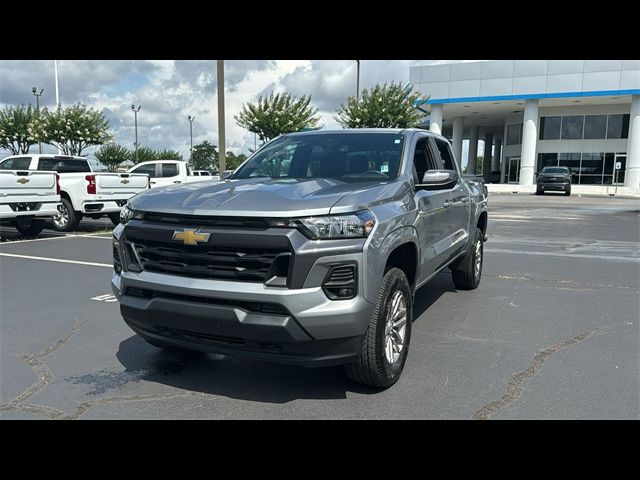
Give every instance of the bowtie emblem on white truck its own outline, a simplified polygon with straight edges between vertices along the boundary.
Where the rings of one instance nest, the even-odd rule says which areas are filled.
[[[130,183],[130,181],[126,179],[124,179],[119,183],[126,184]]]
[[[21,178],[17,180],[17,183],[19,183],[23,185],[30,182],[30,179],[26,178]]]

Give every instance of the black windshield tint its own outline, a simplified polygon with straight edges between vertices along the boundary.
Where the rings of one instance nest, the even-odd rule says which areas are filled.
[[[335,178],[347,181],[385,181],[395,178],[398,173],[404,140],[404,136],[396,133],[328,133],[287,136],[277,139],[262,148],[235,173],[232,178],[240,179],[264,177],[273,178]]]
[[[556,167],[545,167],[542,172],[545,173],[557,173],[568,174],[569,172],[568,168]]]

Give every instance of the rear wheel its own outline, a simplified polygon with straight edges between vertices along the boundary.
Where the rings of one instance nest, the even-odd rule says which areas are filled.
[[[120,213],[118,212],[110,212],[112,213],[108,213],[108,216],[115,227],[116,226],[120,223]]]
[[[391,268],[384,276],[380,286],[376,305],[365,336],[357,362],[345,366],[346,373],[351,380],[359,383],[376,387],[387,388],[394,384],[400,377],[407,357],[411,333],[412,309],[412,295],[410,285],[404,272],[397,268]]]
[[[463,290],[469,290],[477,288],[480,282],[482,272],[483,256],[483,232],[478,228],[475,234],[473,243],[465,256],[460,260],[455,269],[452,269],[452,279],[456,288]]]
[[[15,222],[16,229],[24,236],[36,236],[44,229],[45,223],[45,219],[38,219],[31,217],[18,217]]]
[[[82,214],[79,212],[74,211],[73,206],[68,198],[61,198],[61,204],[58,208],[59,213],[51,219],[56,230],[66,232],[75,230],[79,224]]]

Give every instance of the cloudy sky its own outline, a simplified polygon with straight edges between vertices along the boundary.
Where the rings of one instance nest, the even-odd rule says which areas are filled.
[[[63,105],[81,102],[101,110],[109,121],[117,142],[132,148],[134,140],[134,116],[130,104],[142,105],[138,118],[139,144],[156,149],[176,149],[187,159],[189,147],[189,128],[188,115],[196,115],[193,127],[194,145],[205,140],[218,144],[216,61],[167,60],[113,61],[60,60],[59,69],[60,100]],[[325,128],[340,128],[333,117],[335,110],[356,90],[356,62],[345,60],[300,61],[286,60],[225,61],[226,129],[227,150],[246,154],[254,145],[254,135],[236,125],[233,118],[241,109],[242,105],[272,91],[288,91],[297,95],[311,94],[313,103],[318,107]],[[34,61],[0,61],[0,106],[35,103],[31,90],[33,86],[44,89],[40,105],[53,107],[55,103],[54,64],[52,60]],[[410,66],[450,62],[431,60],[400,60],[384,61],[362,60],[361,65],[361,88],[368,88],[375,84],[393,81],[408,83]],[[45,151],[55,151],[50,147],[45,147]],[[2,157],[9,152],[0,150]]]

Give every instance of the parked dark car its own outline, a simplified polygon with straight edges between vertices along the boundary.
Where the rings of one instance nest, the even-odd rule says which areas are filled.
[[[541,195],[548,191],[563,191],[567,197],[571,194],[571,173],[568,167],[544,167],[542,171],[538,174],[537,183],[536,194]]]

